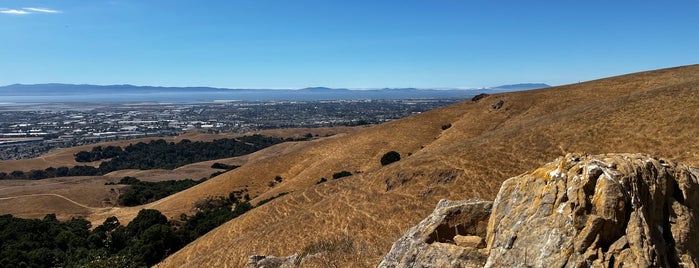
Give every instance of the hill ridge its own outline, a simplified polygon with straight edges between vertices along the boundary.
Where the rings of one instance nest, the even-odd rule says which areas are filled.
[[[301,146],[297,150],[234,170],[172,198],[179,203],[165,202],[156,207],[164,211],[182,211],[187,203],[209,190],[257,185],[255,192],[262,199],[286,190],[292,193],[264,205],[216,229],[165,260],[160,267],[170,267],[183,265],[204,266],[232,265],[243,266],[250,255],[288,256],[316,243],[352,237],[353,250],[346,252],[329,252],[331,258],[307,264],[312,267],[328,265],[374,267],[390,248],[391,244],[413,224],[431,212],[438,199],[493,198],[502,180],[534,168],[565,152],[605,153],[610,152],[642,152],[694,165],[699,164],[699,131],[694,125],[699,113],[695,108],[699,103],[699,64],[682,67],[637,73],[552,88],[490,95],[476,102],[466,101],[396,121],[365,129],[356,133]],[[385,166],[379,164],[380,155],[392,149],[404,156],[401,161]],[[347,170],[356,175],[316,185],[318,179],[341,170]],[[262,184],[278,175],[295,184],[280,185],[267,189]],[[223,244],[246,245],[242,247],[222,247]],[[502,105],[497,110],[493,105],[501,101]]]

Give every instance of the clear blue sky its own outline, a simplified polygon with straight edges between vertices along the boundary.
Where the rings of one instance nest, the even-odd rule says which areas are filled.
[[[0,0],[0,85],[19,83],[70,83],[181,86],[208,86],[238,88],[299,88],[313,86],[360,88],[398,87],[483,87],[525,82],[540,82],[558,85],[645,70],[699,63],[699,0],[661,1],[507,1],[405,0],[387,1],[227,0],[223,1],[87,0],[42,1],[24,0]]]

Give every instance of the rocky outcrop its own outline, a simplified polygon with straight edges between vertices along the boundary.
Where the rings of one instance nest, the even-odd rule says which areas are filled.
[[[487,225],[493,202],[477,199],[462,201],[453,201],[441,200],[432,214],[411,229],[393,245],[392,249],[379,265],[379,267],[482,267],[485,262],[487,255],[481,253],[482,249],[470,246],[458,246],[455,242],[455,237],[461,241],[463,236],[472,241],[485,237]],[[474,244],[484,249],[484,244],[477,242]]]
[[[583,267],[592,265],[657,267],[698,266],[699,237],[696,214],[699,208],[699,188],[697,184],[697,170],[683,165],[643,155],[621,154],[617,155],[585,156],[569,155],[532,172],[504,182],[495,201],[489,224],[487,239],[490,253],[486,267],[512,266],[518,264],[553,267]]]
[[[493,203],[485,235],[488,248],[480,250],[464,246],[473,244],[478,239],[457,237],[455,244],[447,238],[430,238],[448,218],[463,217],[463,211],[472,211],[477,219],[488,217],[482,213],[491,207],[483,205],[477,210],[472,199],[463,203],[441,201],[434,213],[410,230],[399,240],[381,263],[380,267],[527,267],[699,267],[699,198],[698,169],[641,154],[614,154],[591,156],[570,154],[529,173],[505,181]],[[481,230],[482,221],[469,221],[475,225],[459,227],[465,230]],[[485,236],[477,231],[461,235]],[[485,257],[487,262],[478,264]]]

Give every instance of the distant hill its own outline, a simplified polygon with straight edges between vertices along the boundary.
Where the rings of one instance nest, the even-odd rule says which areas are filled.
[[[529,90],[534,89],[546,88],[550,87],[550,85],[543,83],[520,83],[522,84],[503,85],[491,88],[490,89],[509,91]]]
[[[236,89],[205,87],[163,87],[149,86],[65,84],[53,83],[49,84],[16,84],[0,87],[0,96],[3,102],[13,103],[32,102],[125,102],[142,101],[165,102],[207,102],[219,100],[267,101],[282,100],[325,100],[348,99],[352,100],[363,99],[422,99],[455,98],[466,99],[483,92],[488,92],[492,93],[515,90],[517,89],[500,87],[489,89],[427,89],[405,88],[354,90],[353,89],[318,87],[312,87],[300,89]],[[544,85],[542,84],[521,84],[520,89],[530,89],[524,85]]]
[[[0,94],[28,94],[26,93],[36,94],[81,93],[79,94],[90,93],[119,92],[144,92],[167,91],[205,91],[232,90],[230,89],[208,87],[167,87],[145,86],[136,86],[127,84],[119,85],[100,85],[76,84],[46,83],[48,84],[14,84],[0,87]]]

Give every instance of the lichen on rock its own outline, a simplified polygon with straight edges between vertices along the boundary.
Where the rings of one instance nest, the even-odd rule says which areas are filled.
[[[697,213],[699,209],[699,169],[641,154],[628,154],[586,155],[570,154],[529,173],[509,179],[503,183],[494,203],[481,200],[451,201],[441,200],[432,214],[410,230],[396,243],[378,267],[623,267],[699,267],[699,219]],[[487,248],[483,249],[478,237],[486,237]],[[482,226],[487,219],[487,230]]]
[[[594,156],[585,156],[569,154],[533,172],[512,178],[504,182],[494,203],[487,234],[489,257],[485,267],[519,266],[553,267],[626,266],[655,267],[697,267],[699,244],[695,213],[699,207],[699,196],[696,170],[686,166],[640,154],[614,154]]]

